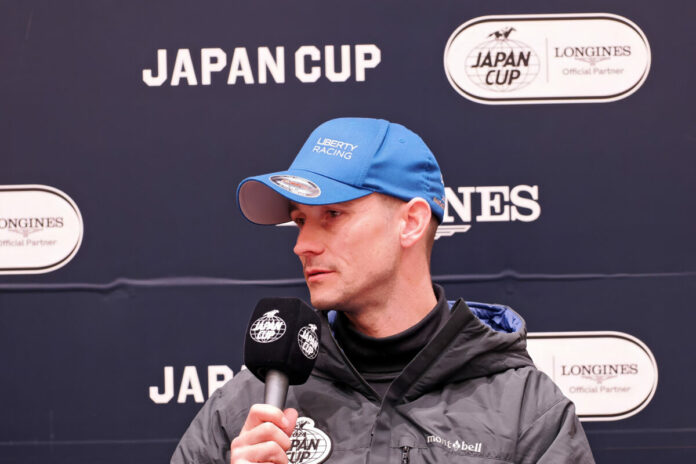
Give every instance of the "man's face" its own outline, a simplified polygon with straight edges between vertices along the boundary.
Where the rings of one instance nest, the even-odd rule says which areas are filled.
[[[313,305],[319,309],[334,309],[358,312],[362,309],[381,302],[393,281],[398,263],[400,247],[399,234],[398,204],[392,199],[375,193],[358,199],[338,204],[313,206],[291,203],[291,218],[300,228],[294,252],[300,258]]]

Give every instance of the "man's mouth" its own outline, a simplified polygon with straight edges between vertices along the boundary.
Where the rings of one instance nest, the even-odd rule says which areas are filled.
[[[305,270],[305,278],[307,282],[312,282],[320,280],[324,276],[333,272],[333,271],[329,269],[319,268],[309,268]]]

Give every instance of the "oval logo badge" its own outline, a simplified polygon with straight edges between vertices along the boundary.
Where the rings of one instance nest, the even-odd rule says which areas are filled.
[[[83,233],[83,221],[78,207],[68,195],[57,189],[43,185],[0,185],[0,274],[25,274],[50,272],[67,264],[76,254],[81,244]]]
[[[289,175],[278,175],[270,177],[270,181],[281,188],[287,191],[297,195],[309,198],[313,198],[318,197],[321,193],[321,189],[316,184],[309,180],[301,177]]]
[[[658,374],[657,365],[653,354],[645,344],[633,336],[619,332],[564,332],[560,333],[529,333],[528,338],[528,351],[538,368],[551,377],[565,395],[575,403],[577,414],[582,421],[607,421],[623,419],[634,415],[646,407],[654,395],[657,386]]]
[[[647,39],[639,27],[629,20],[613,14],[599,13],[595,14],[568,14],[487,16],[475,18],[461,25],[450,37],[445,48],[444,61],[445,72],[450,83],[458,93],[475,102],[487,104],[523,104],[608,102],[625,98],[637,90],[646,79],[650,68],[651,54]]]

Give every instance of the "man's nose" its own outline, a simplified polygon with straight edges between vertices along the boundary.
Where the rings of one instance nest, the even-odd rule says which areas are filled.
[[[324,249],[321,239],[321,234],[319,229],[308,224],[306,224],[300,228],[295,246],[293,250],[296,255],[300,257],[310,255],[317,255],[322,253]]]

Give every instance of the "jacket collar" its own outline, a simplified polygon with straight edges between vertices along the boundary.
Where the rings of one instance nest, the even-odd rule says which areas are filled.
[[[506,306],[472,302],[468,304],[462,298],[451,305],[452,314],[447,322],[405,368],[392,384],[385,399],[395,403],[407,402],[446,384],[494,374],[508,369],[521,367],[533,364],[526,350],[526,328],[523,318]],[[313,374],[342,383],[378,402],[379,397],[351,364],[334,338],[330,323],[330,310],[321,313],[322,327],[319,356]]]

